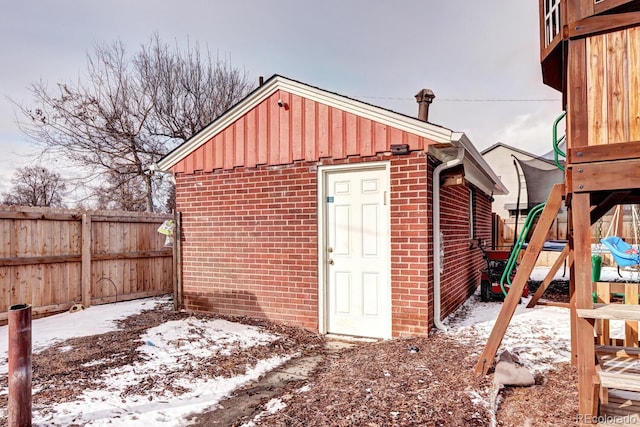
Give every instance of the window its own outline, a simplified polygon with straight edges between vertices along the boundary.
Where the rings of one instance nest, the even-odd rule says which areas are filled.
[[[561,7],[560,9],[561,0],[545,0],[544,4],[545,26],[545,47],[549,46],[551,43],[560,32],[561,28]]]

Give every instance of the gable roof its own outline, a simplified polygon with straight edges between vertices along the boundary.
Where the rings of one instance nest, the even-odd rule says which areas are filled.
[[[541,156],[536,155],[521,149],[505,144],[501,142],[498,142],[480,152],[483,156],[492,151],[499,148],[503,148],[509,151],[520,154],[539,161],[555,166],[555,164],[552,157],[548,157],[549,155],[553,156],[553,149],[551,152]]]
[[[501,142],[498,142],[481,151],[481,154],[484,155],[489,152],[493,151],[495,149],[500,148],[504,148],[533,158],[537,157],[535,155],[531,153],[513,146],[508,145]]]
[[[198,150],[206,149],[205,144],[213,140],[255,109],[262,108],[265,101],[276,94],[283,93],[311,101],[326,108],[338,110],[358,119],[370,121],[376,125],[403,132],[412,137],[412,141],[417,141],[411,149],[428,149],[429,153],[442,160],[447,160],[456,150],[449,149],[461,146],[467,151],[464,162],[470,169],[468,174],[472,182],[487,193],[503,194],[508,191],[465,135],[437,125],[422,121],[412,117],[299,82],[279,75],[274,75],[236,104],[191,138],[169,153],[157,163],[157,168],[166,171],[187,160],[190,155]],[[224,168],[231,168],[236,164],[231,153],[228,161],[224,159]],[[289,161],[297,160],[290,155],[280,157]],[[264,163],[251,159],[249,166]],[[219,160],[213,167],[223,167]],[[323,156],[315,150],[318,158]],[[381,151],[390,151],[388,146]],[[313,157],[305,160],[318,160]],[[265,147],[258,146],[263,152]]]

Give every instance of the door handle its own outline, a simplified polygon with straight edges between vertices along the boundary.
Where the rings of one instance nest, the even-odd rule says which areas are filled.
[[[334,260],[332,259],[328,259],[328,261],[327,261],[329,265],[334,265]]]

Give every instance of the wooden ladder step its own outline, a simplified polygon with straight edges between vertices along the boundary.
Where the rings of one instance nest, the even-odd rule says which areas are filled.
[[[549,301],[539,301],[535,304],[542,306],[549,306],[565,308],[570,308],[570,303],[563,302]],[[529,306],[526,307],[529,308]]]
[[[631,358],[640,359],[640,348],[634,347],[625,347],[606,345],[595,345],[595,354],[598,356],[611,356],[625,358]]]
[[[597,424],[591,424],[595,427],[638,427],[638,423],[635,421],[639,419],[637,415],[633,415],[619,416],[610,416],[613,421],[609,422],[601,422]],[[629,423],[625,422],[615,422],[619,419],[631,421]],[[601,417],[606,418],[606,415]]]
[[[576,309],[579,318],[597,319],[626,320],[640,320],[640,305],[622,304],[594,304],[594,309]]]
[[[640,392],[640,374],[625,373],[617,371],[611,371],[601,370],[599,374],[601,383],[601,387],[613,389],[632,391]]]
[[[640,421],[640,393],[624,391],[622,395],[616,391],[612,391],[608,398],[608,403],[600,406],[600,411],[602,425],[611,426],[622,426],[637,425]]]
[[[637,359],[633,358],[633,359],[610,356],[605,356],[600,358],[600,370],[605,373],[631,375],[636,377],[636,382],[640,383],[640,364]],[[616,386],[611,388],[617,388]],[[621,388],[619,389],[626,390]]]

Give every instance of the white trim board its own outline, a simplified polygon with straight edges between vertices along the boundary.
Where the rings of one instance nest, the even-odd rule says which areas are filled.
[[[355,171],[378,170],[385,170],[389,176],[388,191],[391,191],[390,171],[391,161],[384,160],[364,163],[318,166],[317,173],[317,228],[318,236],[317,241],[318,275],[318,332],[321,334],[327,334],[328,326],[328,318],[327,314],[328,306],[327,297],[328,293],[326,272],[327,268],[326,237],[326,220],[325,199],[327,195],[326,182],[326,177],[328,173],[339,171]],[[389,233],[387,244],[388,257],[387,258],[388,284],[391,289],[391,210],[389,204],[389,212],[387,228]],[[388,330],[389,334],[386,338],[391,338],[392,334],[393,316],[392,295],[390,292],[388,304],[389,320]],[[391,197],[389,193],[387,196],[390,204]]]

